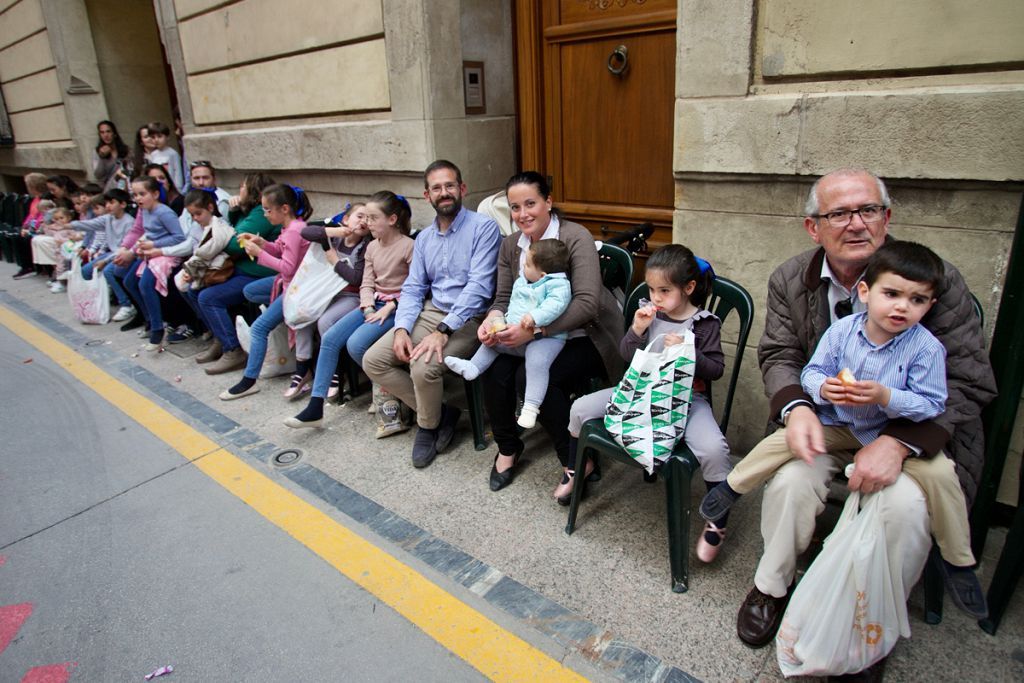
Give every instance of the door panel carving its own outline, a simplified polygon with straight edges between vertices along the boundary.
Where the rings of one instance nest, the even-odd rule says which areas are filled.
[[[534,168],[551,177],[555,201],[569,217],[589,227],[597,239],[605,239],[628,226],[648,221],[657,227],[651,246],[670,242],[674,188],[672,175],[676,0],[527,0],[516,3],[516,36],[521,168]]]

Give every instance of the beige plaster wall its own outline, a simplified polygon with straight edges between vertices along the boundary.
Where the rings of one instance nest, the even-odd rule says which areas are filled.
[[[295,0],[286,6],[270,0],[247,0],[222,6],[178,0],[174,4],[183,70],[186,74],[194,125],[206,125],[327,115],[364,111],[385,111],[390,108],[381,0]]]
[[[68,124],[56,63],[51,48],[51,37],[47,31],[41,0],[4,0],[0,5],[0,84],[16,141],[16,148],[0,148],[0,171],[15,177],[30,169],[59,170],[81,170],[81,161]]]
[[[97,139],[96,123],[109,118],[119,124],[123,136],[130,145],[136,126],[155,119],[171,122],[170,100],[152,6],[147,2],[124,3],[119,0],[21,0],[0,3],[0,79],[15,135],[15,148],[0,149],[0,172],[16,176],[30,170],[66,172],[82,181],[91,174],[91,155]]]
[[[338,212],[346,200],[362,198],[385,187],[410,197],[415,222],[428,223],[434,214],[422,197],[422,169],[433,159],[445,156],[461,166],[470,189],[469,206],[501,186],[514,169],[515,131],[510,0],[347,0],[341,3],[324,0],[304,0],[289,9],[289,26],[280,25],[279,4],[255,0],[227,4],[202,0],[157,0],[158,17],[181,101],[189,158],[210,158],[222,168],[222,184],[236,183],[246,170],[267,170],[280,180],[299,182],[311,193],[318,218]],[[466,116],[462,83],[462,60],[485,62],[487,115]]]
[[[196,124],[221,123],[251,120],[307,116],[314,114],[366,110],[383,110],[389,108],[384,41],[379,39],[206,73],[189,77],[188,86],[191,93]],[[360,74],[358,87],[350,86],[353,73]]]
[[[860,0],[855,3],[841,2],[823,3],[812,0],[761,0],[758,13],[758,53],[761,71],[765,77],[803,77],[823,74],[889,72],[1013,63],[1024,59],[1024,4],[1016,0],[986,0],[982,2],[964,2],[960,0]]]
[[[72,139],[66,119],[61,90],[58,83],[54,60],[50,48],[50,38],[46,29],[40,0],[21,0],[7,5],[0,13],[0,84],[16,141],[24,143],[64,141]]]
[[[807,189],[816,176],[840,166],[865,166],[886,177],[894,198],[892,234],[925,243],[958,266],[987,311],[988,332],[993,326],[1024,180],[1024,72],[1017,70],[1024,59],[1024,4],[1008,0],[979,3],[868,0],[855,5],[794,0],[696,0],[679,4],[674,167],[677,191],[674,238],[714,261],[716,271],[743,284],[753,296],[757,313],[729,439],[739,453],[759,439],[768,413],[756,357],[756,345],[762,331],[767,277],[786,258],[814,245],[802,228],[802,207]]]
[[[6,7],[0,12],[0,47],[6,47],[45,27],[39,0],[22,0],[6,3]]]
[[[291,0],[286,6],[267,0],[243,0],[212,12],[186,19],[181,7],[192,3],[177,2],[180,32],[186,67],[191,74],[303,51],[309,51],[384,35],[381,0]]]

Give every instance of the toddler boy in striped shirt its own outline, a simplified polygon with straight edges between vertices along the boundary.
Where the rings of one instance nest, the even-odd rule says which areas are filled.
[[[930,309],[945,275],[942,260],[926,246],[910,242],[890,240],[873,254],[857,287],[858,297],[868,310],[836,320],[825,332],[800,377],[804,389],[815,401],[815,409],[824,428],[847,430],[853,444],[866,445],[874,441],[890,419],[903,418],[918,422],[931,419],[943,413],[947,396],[945,348],[920,322]],[[972,569],[976,561],[971,550],[966,501],[952,461],[940,453],[933,458],[906,458],[902,470],[919,484],[926,498],[933,533],[949,573],[970,572],[969,585],[978,584]],[[743,458],[720,485],[710,491],[701,502],[700,514],[707,519],[718,519],[739,497],[767,481],[781,467],[796,457],[786,449],[773,452],[762,450],[754,457]],[[957,595],[951,597],[965,611]]]

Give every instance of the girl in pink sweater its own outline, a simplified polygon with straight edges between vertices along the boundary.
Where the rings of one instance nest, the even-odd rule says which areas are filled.
[[[221,400],[233,400],[259,391],[256,382],[266,354],[267,342],[270,332],[284,321],[282,306],[283,302],[283,293],[293,278],[309,246],[309,242],[301,237],[301,231],[306,225],[304,221],[312,214],[312,208],[304,191],[298,187],[282,184],[267,187],[260,197],[265,216],[271,224],[284,227],[276,241],[270,243],[258,235],[247,233],[238,234],[238,240],[248,255],[262,265],[278,271],[272,288],[270,305],[254,323],[251,329],[250,351],[243,377],[238,383],[220,394]],[[237,353],[245,353],[238,348]]]

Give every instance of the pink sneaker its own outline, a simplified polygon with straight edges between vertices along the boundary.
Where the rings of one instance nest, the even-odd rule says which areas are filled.
[[[713,522],[707,521],[701,533],[696,546],[696,553],[699,559],[706,563],[711,563],[716,557],[722,547],[726,533],[726,528],[719,529]],[[713,545],[707,541],[705,537],[707,533],[715,534],[718,538],[718,543]]]

